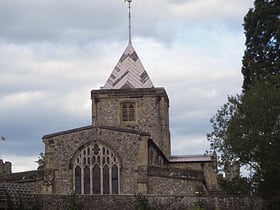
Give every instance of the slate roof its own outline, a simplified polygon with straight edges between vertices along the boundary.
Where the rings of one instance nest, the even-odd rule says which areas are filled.
[[[153,88],[154,86],[140,60],[136,52],[131,43],[130,41],[127,47],[118,62],[110,76],[102,89],[117,89],[138,88]]]
[[[9,208],[9,202],[13,202],[14,205],[18,207],[23,203],[26,208],[27,209],[31,209],[32,205],[36,200],[35,193],[27,186],[22,185],[17,183],[12,183],[0,182],[0,209],[15,209],[13,208]]]

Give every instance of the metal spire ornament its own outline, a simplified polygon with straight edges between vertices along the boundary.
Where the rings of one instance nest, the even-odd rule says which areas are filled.
[[[123,1],[128,2],[129,6],[128,9],[129,7],[129,27],[128,25],[129,31],[129,43],[131,43],[131,8],[130,3],[131,5],[132,0],[125,0]]]
[[[118,62],[110,76],[106,82],[102,89],[123,89],[144,88],[154,88],[153,84],[149,77],[136,52],[132,45],[131,36],[131,13],[130,8],[132,0],[125,0],[123,1],[129,3],[128,9],[129,7],[129,41],[128,45]]]

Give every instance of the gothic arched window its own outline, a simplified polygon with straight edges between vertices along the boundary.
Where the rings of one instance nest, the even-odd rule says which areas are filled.
[[[78,194],[119,194],[120,190],[120,164],[119,160],[112,150],[102,144],[98,143],[94,143],[83,148],[76,156],[74,162],[73,169],[74,191]]]

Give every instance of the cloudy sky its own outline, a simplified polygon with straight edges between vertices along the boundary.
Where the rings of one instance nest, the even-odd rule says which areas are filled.
[[[122,0],[58,0],[1,0],[0,6],[0,135],[5,137],[6,141],[0,141],[0,157],[6,161],[13,161],[13,172],[34,169],[38,166],[34,162],[40,153],[45,150],[41,139],[43,135],[91,124],[90,90],[103,86],[128,43],[128,5]],[[242,25],[243,19],[249,8],[253,7],[253,0],[132,0],[132,43],[155,86],[166,87],[170,101],[170,124],[172,140],[172,154],[202,154],[210,147],[205,135],[211,131],[210,119],[221,105],[226,102],[227,95],[241,92],[242,75],[240,71],[245,39]]]

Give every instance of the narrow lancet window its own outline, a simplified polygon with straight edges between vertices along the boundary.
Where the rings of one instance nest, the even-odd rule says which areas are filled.
[[[84,194],[90,194],[90,170],[89,166],[86,166],[84,169]]]
[[[81,168],[80,166],[76,166],[75,169],[75,191],[77,194],[81,194]]]
[[[93,186],[93,194],[101,194],[101,190],[100,181],[101,183],[100,176],[100,169],[98,165],[95,165],[93,168],[93,184],[92,182]]]
[[[119,171],[117,165],[114,165],[112,168],[112,194],[118,194],[118,187],[119,189],[118,184],[118,173]]]

